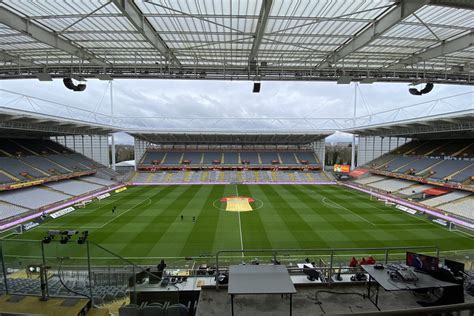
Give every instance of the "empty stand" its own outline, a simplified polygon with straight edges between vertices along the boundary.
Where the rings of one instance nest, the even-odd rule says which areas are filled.
[[[61,165],[43,157],[41,156],[34,155],[30,156],[26,156],[21,158],[21,160],[34,167],[48,173],[52,175],[57,174],[64,174],[71,173],[72,171],[68,169],[67,169]]]
[[[80,195],[103,188],[103,186],[97,184],[89,183],[84,181],[70,180],[64,180],[59,182],[49,182],[44,185],[48,187],[57,191],[60,191],[66,194],[73,195]]]
[[[27,212],[31,210],[17,205],[16,205],[2,201],[0,201],[0,220],[3,220],[8,218],[17,216]]]
[[[433,179],[441,180],[473,164],[474,164],[472,161],[462,160],[443,160],[442,162],[429,169],[432,173],[429,177]]]
[[[464,217],[471,220],[474,220],[474,195],[470,195],[470,196],[456,200],[452,202],[447,203],[437,206],[437,208],[438,208],[456,215]]]
[[[36,209],[46,205],[52,204],[66,199],[71,198],[71,196],[60,192],[50,190],[36,186],[22,189],[5,192],[0,192],[0,201],[5,201],[9,203],[14,204],[27,208]]]
[[[266,164],[271,165],[273,161],[279,161],[278,153],[276,152],[260,152],[259,154],[261,161],[262,164]]]
[[[382,190],[388,192],[394,192],[402,189],[407,188],[415,184],[416,183],[406,180],[388,178],[390,179],[383,180],[368,184],[368,186]]]
[[[397,170],[398,173],[406,173],[409,171],[413,171],[413,175],[414,174],[421,172],[429,167],[441,162],[441,160],[439,159],[425,158],[421,158],[413,161],[403,166],[398,169]]]
[[[422,201],[420,202],[422,203],[429,206],[437,206],[446,203],[454,201],[458,199],[464,198],[470,195],[470,193],[462,191],[457,190],[450,193],[446,194]]]
[[[224,154],[223,152],[224,158],[223,164],[239,164],[239,153],[235,152],[225,152]]]
[[[0,157],[0,168],[7,172],[11,175],[21,180],[29,180],[33,178],[44,178],[50,175],[45,172],[43,172],[30,166],[26,164],[21,162],[18,158],[4,157]]]

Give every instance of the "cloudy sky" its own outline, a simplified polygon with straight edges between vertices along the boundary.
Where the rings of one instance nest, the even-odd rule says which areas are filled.
[[[262,82],[262,88],[259,94],[252,93],[252,82],[209,81],[143,80],[113,80],[114,100],[114,115],[120,117],[128,124],[142,120],[129,117],[145,117],[146,126],[158,128],[163,121],[150,119],[150,117],[197,118],[193,121],[197,128],[206,124],[207,120],[199,120],[207,117],[241,118],[351,118],[352,114],[355,85],[338,85],[333,82]],[[36,80],[1,80],[0,85],[1,89],[29,95],[99,113],[110,115],[110,99],[108,82],[96,80],[88,80],[85,92],[73,92],[65,88],[61,79],[50,82],[40,82]],[[359,85],[358,96],[358,116],[375,113],[386,110],[454,95],[474,91],[473,86],[437,85],[430,94],[423,96],[413,96],[408,94],[408,84],[376,83],[369,85]],[[38,111],[46,110],[50,113],[63,113],[60,105],[39,101],[31,102],[4,91],[0,91],[0,99],[3,105]],[[462,99],[451,99],[453,104],[445,103],[447,113],[460,104],[473,104],[472,93]],[[130,143],[131,139],[119,134],[119,143]],[[338,133],[332,140],[348,140],[347,136]],[[177,124],[175,120],[166,124]]]

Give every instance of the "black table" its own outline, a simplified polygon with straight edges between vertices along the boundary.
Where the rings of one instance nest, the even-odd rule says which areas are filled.
[[[441,288],[453,286],[458,286],[458,284],[439,280],[428,274],[422,273],[414,272],[418,279],[416,282],[398,282],[391,279],[389,273],[386,271],[392,271],[386,268],[382,269],[375,269],[373,265],[361,265],[362,269],[366,271],[369,276],[368,285],[368,292],[367,294],[370,301],[380,310],[378,306],[378,302],[379,286],[381,286],[387,291],[417,290],[435,288]],[[375,302],[371,297],[371,284],[373,280],[376,282]]]
[[[292,315],[292,294],[297,293],[286,267],[281,265],[237,265],[229,267],[229,279],[228,292],[231,296],[231,301],[232,315],[234,315],[234,296],[237,295],[275,294],[290,294],[290,315]]]

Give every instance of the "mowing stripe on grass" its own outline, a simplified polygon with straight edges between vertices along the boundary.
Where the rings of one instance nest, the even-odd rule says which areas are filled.
[[[271,249],[272,247],[271,243],[269,239],[266,231],[264,228],[263,222],[268,215],[265,205],[251,212],[243,212],[241,216],[243,228],[243,239],[247,249]],[[239,185],[239,192],[245,196],[252,197],[258,197],[250,190],[251,186],[247,185]]]
[[[224,196],[225,186],[221,185],[206,186],[211,189],[205,200],[198,215],[198,221],[193,225],[191,230],[187,237],[187,239],[182,248],[181,253],[182,257],[195,255],[211,251],[214,244],[214,240],[217,236],[218,221],[220,212],[225,213],[227,212],[218,210],[212,207],[212,202],[218,197]]]
[[[239,211],[237,212],[238,216],[239,228],[240,235],[240,239],[242,254],[241,252],[242,259],[244,256],[244,251],[243,253],[244,248],[243,243],[242,231],[242,227],[240,213]],[[237,198],[239,195],[238,188],[236,184],[235,186],[236,194]]]

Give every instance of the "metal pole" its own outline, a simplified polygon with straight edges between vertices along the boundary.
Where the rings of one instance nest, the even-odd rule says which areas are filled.
[[[94,305],[93,291],[92,288],[92,277],[91,268],[90,257],[90,253],[89,242],[87,241],[86,240],[87,257],[88,269],[89,287],[90,296],[92,305]]]
[[[47,273],[46,262],[46,258],[45,254],[44,243],[41,241],[40,240],[41,245],[42,257],[42,261],[43,265],[41,270],[42,278],[44,273],[44,277],[45,291],[42,290],[42,297],[44,301],[48,300],[49,296],[49,290]]]
[[[219,287],[218,281],[219,273],[219,262],[218,258],[219,256],[219,252],[217,252],[216,255],[216,273],[215,277],[216,285],[216,289],[220,288]]]
[[[115,147],[115,142],[114,135],[112,132],[111,137],[111,152],[112,168],[115,172],[116,168]],[[113,97],[113,81],[111,80],[109,81],[110,85],[110,98],[111,114],[112,120],[114,116]]]
[[[388,261],[389,253],[388,255],[389,250],[387,249],[385,249],[385,264],[389,263],[388,262]]]
[[[354,100],[353,105],[354,103],[353,112],[353,126],[355,129],[356,125],[356,119],[357,99],[357,94],[358,82],[354,83],[355,88],[354,91]],[[353,134],[352,137],[351,164],[351,170],[355,169],[355,134]]]
[[[334,254],[334,250],[331,250],[330,259],[330,264],[328,276],[328,283],[331,284],[332,282],[332,274],[333,264]]]
[[[2,268],[3,277],[5,286],[5,290],[6,294],[9,294],[7,278],[7,271],[6,271],[4,258],[3,251],[3,241],[0,241],[0,253]]]

